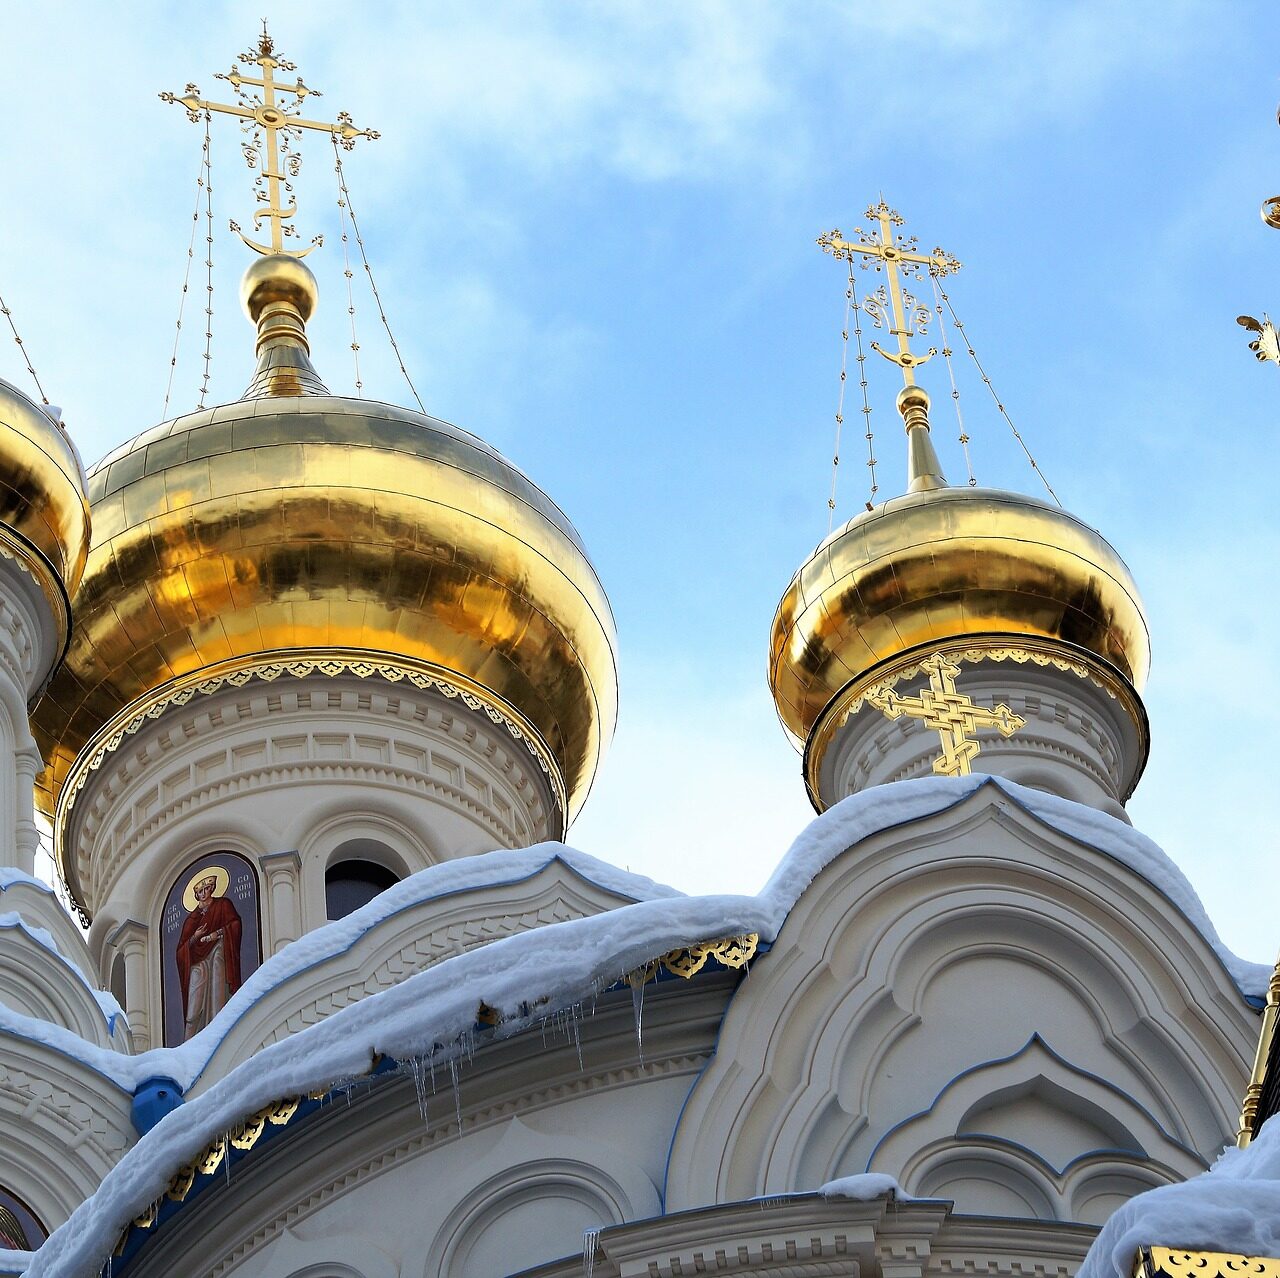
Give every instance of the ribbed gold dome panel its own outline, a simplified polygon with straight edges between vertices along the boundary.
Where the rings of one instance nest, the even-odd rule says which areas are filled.
[[[841,689],[877,664],[913,648],[968,635],[989,634],[1063,641],[1103,659],[1140,691],[1150,666],[1150,640],[1137,588],[1124,562],[1102,536],[1064,511],[1033,498],[982,488],[941,488],[901,496],[855,518],[826,540],[793,578],[781,600],[772,626],[769,678],[779,716],[794,741],[803,746],[820,714]]]
[[[182,417],[152,429],[102,460],[89,475],[94,540],[75,606],[75,628],[65,664],[36,709],[33,727],[48,764],[37,794],[49,813],[77,757],[103,726],[168,683],[213,666],[260,663],[264,655],[332,650],[397,656],[439,667],[483,689],[539,735],[561,771],[571,818],[584,799],[616,723],[617,701],[614,624],[606,597],[573,527],[541,491],[483,441],[442,421],[375,402],[314,396],[247,401]]]
[[[81,577],[89,547],[89,510],[85,494],[85,478],[75,450],[57,423],[28,397],[0,379],[0,538],[7,552],[20,560],[36,579],[49,602],[60,635],[59,654],[67,640],[70,623],[69,599]]]

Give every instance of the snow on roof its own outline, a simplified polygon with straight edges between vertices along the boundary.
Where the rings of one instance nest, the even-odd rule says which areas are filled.
[[[264,1049],[164,1118],[136,1144],[36,1254],[27,1278],[94,1272],[105,1260],[125,1226],[165,1192],[173,1175],[245,1118],[284,1097],[313,1093],[368,1073],[376,1057],[443,1062],[457,1055],[473,1030],[481,1000],[506,1018],[492,1033],[502,1038],[580,1002],[660,954],[715,938],[753,932],[772,942],[802,891],[834,858],[870,835],[946,810],[991,784],[1048,825],[1132,867],[1172,901],[1202,933],[1246,994],[1263,990],[1271,970],[1239,959],[1223,946],[1188,881],[1155,844],[1113,817],[1002,780],[973,775],[965,778],[929,778],[875,787],[844,800],[805,828],[759,896],[723,895],[688,897],[650,884],[651,896],[615,910],[526,931],[451,957]],[[523,852],[495,853],[434,867],[390,889],[365,909],[296,941],[260,969],[241,992],[278,982],[357,933],[443,883],[471,887],[521,868],[527,874],[558,856],[587,877],[610,876],[624,895],[637,895],[637,879],[556,845],[543,845]],[[162,1073],[188,1086],[210,1053],[205,1036],[219,1031],[220,1017],[187,1044],[121,1060],[120,1076],[140,1080]],[[297,946],[307,959],[282,963]]]
[[[0,929],[15,929],[23,932],[65,966],[86,989],[97,1005],[105,1020],[109,1034],[113,1036],[118,1022],[128,1023],[126,1014],[112,994],[96,987],[76,962],[62,952],[49,930],[28,923],[19,912],[11,911],[0,913]]]
[[[1160,1246],[1181,1250],[1210,1251],[1257,1257],[1280,1257],[1280,1117],[1267,1120],[1256,1139],[1245,1149],[1227,1148],[1209,1171],[1179,1184],[1158,1187],[1133,1197],[1113,1213],[1088,1252],[1077,1278],[1129,1278],[1139,1247]]]
[[[14,867],[6,866],[0,866],[0,892],[19,884],[33,887],[48,894],[54,894],[51,886],[41,880]]]
[[[24,1275],[34,1253],[28,1251],[24,1251],[0,1248],[0,1274],[6,1277]]]
[[[243,1014],[274,989],[307,970],[349,950],[361,937],[393,916],[428,901],[467,891],[525,881],[558,860],[583,879],[610,893],[630,900],[679,898],[684,895],[673,888],[619,868],[558,843],[549,842],[518,850],[502,850],[436,864],[391,886],[365,906],[298,939],[262,963],[203,1031],[179,1047],[155,1049],[135,1056],[97,1047],[64,1028],[21,1014],[0,1004],[0,1032],[44,1044],[79,1061],[131,1094],[146,1078],[169,1077],[188,1090],[201,1074],[221,1042]],[[59,953],[49,933],[22,923],[27,932]],[[95,990],[106,1016],[109,1007],[123,1017],[113,996]]]

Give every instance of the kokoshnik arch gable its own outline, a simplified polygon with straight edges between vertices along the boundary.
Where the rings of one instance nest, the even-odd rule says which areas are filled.
[[[225,79],[235,102],[165,94],[196,122],[238,118],[259,189],[241,298],[257,334],[257,363],[241,400],[164,421],[84,470],[56,415],[6,384],[0,390],[0,862],[0,1199],[0,1273],[226,1276],[592,1274],[1072,1274],[1111,1212],[1145,1190],[1195,1177],[1235,1132],[1268,974],[1225,950],[1184,878],[1125,816],[1150,740],[1140,695],[1151,653],[1139,592],[1115,549],[1054,502],[945,481],[917,371],[929,311],[907,289],[959,268],[942,250],[921,254],[883,200],[868,211],[870,231],[820,241],[838,259],[879,270],[884,284],[856,305],[888,339],[872,351],[900,368],[907,490],[832,531],[784,590],[770,638],[768,680],[818,814],[759,897],[687,897],[560,845],[600,766],[617,718],[616,640],[607,597],[570,522],[530,480],[477,437],[418,411],[328,393],[305,329],[319,296],[296,235],[291,187],[303,134],[328,134],[336,152],[373,132],[301,115],[310,90],[265,33]],[[34,802],[52,819],[58,867],[86,933],[36,878]]]

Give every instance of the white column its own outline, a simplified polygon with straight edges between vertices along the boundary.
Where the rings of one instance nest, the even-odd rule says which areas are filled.
[[[149,993],[151,986],[148,952],[149,930],[143,923],[129,918],[119,925],[108,939],[109,952],[116,951],[123,954],[125,965],[125,978],[126,1012],[129,1022],[135,1052],[147,1051],[153,1044],[150,1026]],[[163,1024],[163,1010],[160,1009],[159,1025]]]
[[[290,942],[299,938],[302,931],[300,904],[300,879],[301,859],[297,850],[262,855],[258,860],[266,882],[264,920],[270,944],[269,953],[274,954]]]

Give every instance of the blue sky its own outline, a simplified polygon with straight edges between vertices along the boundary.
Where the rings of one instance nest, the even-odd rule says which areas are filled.
[[[620,634],[622,710],[615,746],[571,842],[691,890],[757,888],[809,816],[797,759],[778,728],[763,675],[769,622],[788,577],[825,533],[844,278],[813,238],[836,225],[849,231],[882,190],[928,248],[939,242],[965,263],[950,291],[989,373],[1065,506],[1105,532],[1136,574],[1153,627],[1152,761],[1129,811],[1188,872],[1227,941],[1247,957],[1269,960],[1280,941],[1272,907],[1280,810],[1273,684],[1280,536],[1273,496],[1280,369],[1255,365],[1234,316],[1280,309],[1280,234],[1263,227],[1256,208],[1280,188],[1279,69],[1275,7],[1190,3],[777,3],[341,4],[280,0],[269,12],[278,46],[324,94],[315,110],[346,110],[384,135],[346,158],[352,193],[387,309],[428,411],[483,434],[552,494],[579,527],[613,602]],[[0,285],[87,461],[160,419],[191,216],[201,131],[155,95],[195,80],[207,93],[257,31],[262,4],[13,4],[0,142]],[[234,292],[248,255],[224,228],[251,209],[250,179],[227,124],[214,132],[215,296],[212,402],[236,398],[251,371],[251,337]],[[300,188],[299,230],[328,240],[311,259],[323,289],[312,353],[334,391],[352,390],[335,194],[327,144],[310,145]],[[971,374],[957,369],[979,482],[1037,493],[1038,482]],[[365,394],[411,404],[367,296],[356,294]],[[905,464],[887,376],[872,384],[882,498],[901,488]],[[935,437],[952,479],[964,477],[940,360],[923,377],[935,394]],[[173,407],[192,407],[199,382],[201,329],[188,312]],[[847,519],[866,497],[856,426],[844,446],[839,509]],[[26,372],[5,342],[0,374],[22,385]]]

